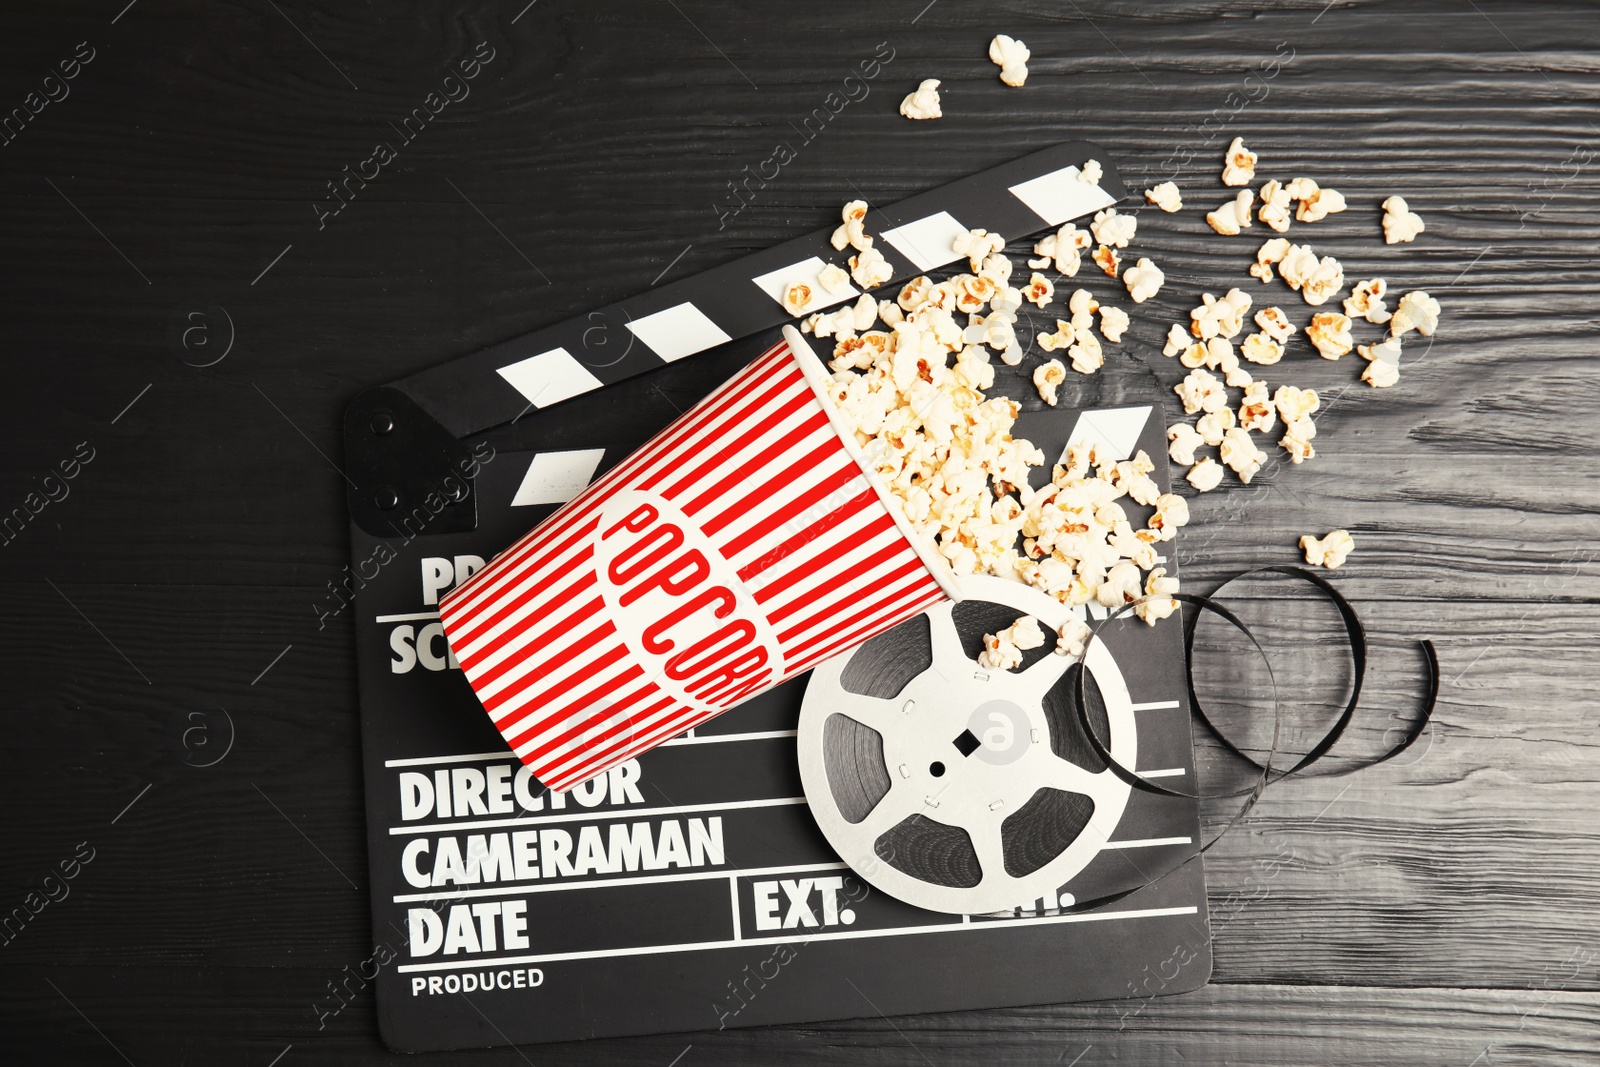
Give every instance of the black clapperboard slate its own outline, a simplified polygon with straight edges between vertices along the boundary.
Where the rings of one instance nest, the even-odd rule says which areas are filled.
[[[1047,898],[1002,917],[928,913],[866,889],[829,849],[803,801],[794,737],[806,677],[795,679],[565,796],[552,796],[524,773],[452,662],[437,619],[437,598],[662,427],[612,414],[650,409],[627,395],[655,387],[643,374],[696,352],[705,392],[774,342],[788,315],[755,279],[839,260],[824,230],[362,394],[348,407],[345,428],[358,653],[380,1033],[393,1050],[411,1052],[817,1020],[1169,994],[1203,986],[1211,968],[1202,862],[1184,861],[1199,830],[1195,804],[1135,790],[1109,847],[1064,889],[1087,902],[1136,884],[1144,887],[1102,906],[1073,911]],[[1017,239],[1105,207],[1125,194],[1111,165],[1097,187],[1076,180],[1077,167],[1105,153],[1088,142],[1062,144],[869,214],[868,227],[896,273],[877,295],[948,261],[949,228],[982,228]],[[997,387],[1025,404],[1017,429],[1054,459],[1073,436],[1094,435],[1125,455],[1143,448],[1167,488],[1164,428],[1151,377],[1105,372],[1069,382],[1083,411],[1045,409],[1026,379],[997,364]],[[1178,620],[1150,628],[1130,617],[1103,630],[1137,707],[1139,767],[1193,780],[1194,768]],[[544,869],[537,846],[543,833],[605,835],[620,822],[654,842],[656,869]],[[1053,319],[1025,306],[1018,337],[1053,328]],[[710,820],[720,819],[720,842],[708,840]],[[786,926],[770,928],[775,899]]]

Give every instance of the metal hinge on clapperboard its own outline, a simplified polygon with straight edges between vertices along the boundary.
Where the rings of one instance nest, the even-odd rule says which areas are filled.
[[[398,520],[444,490],[450,498],[427,510],[429,533],[459,533],[476,529],[477,513],[467,438],[572,398],[791,321],[780,300],[780,289],[791,280],[811,280],[814,292],[825,293],[816,276],[835,254],[827,228],[359,394],[347,408],[344,426],[348,505],[355,525],[376,537],[392,536]],[[1115,204],[1127,194],[1114,167],[1103,162],[1104,151],[1090,142],[1066,142],[871,212],[869,223],[894,274],[877,292],[887,294],[911,278],[963,258],[950,250],[954,236],[976,227],[1014,239],[1052,228]],[[608,351],[592,359],[583,337],[598,326],[628,330],[639,342],[618,359]],[[1080,167],[1091,159],[1103,160],[1098,184],[1080,179]],[[815,311],[859,297],[851,289],[815,303]]]

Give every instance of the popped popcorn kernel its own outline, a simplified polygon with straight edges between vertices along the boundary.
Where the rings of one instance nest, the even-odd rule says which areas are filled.
[[[1346,211],[1347,204],[1344,196],[1332,188],[1320,187],[1301,198],[1296,213],[1296,219],[1301,222],[1310,223],[1322,220],[1328,215]]]
[[[1008,637],[1005,631],[999,634],[984,634],[983,639],[983,649],[978,656],[977,663],[980,667],[990,669],[1013,670],[1020,667],[1023,661],[1022,651]]]
[[[1248,485],[1267,459],[1267,455],[1256,447],[1249,432],[1243,428],[1235,426],[1227,430],[1222,441],[1219,453],[1222,462],[1233,470],[1244,484]]]
[[[1205,413],[1196,422],[1195,429],[1205,444],[1213,447],[1218,446],[1223,442],[1226,432],[1234,427],[1235,416],[1231,409],[1224,407],[1214,411]]]
[[[1264,283],[1270,282],[1274,277],[1273,265],[1280,263],[1286,256],[1291,246],[1290,242],[1284,238],[1275,238],[1264,242],[1258,250],[1255,263],[1249,268],[1249,273]]]
[[[1097,159],[1089,159],[1078,174],[1078,180],[1090,184],[1098,184],[1102,177],[1102,166]]]
[[[1320,406],[1320,399],[1315,390],[1298,388],[1290,385],[1280,385],[1274,395],[1274,403],[1282,420],[1287,425],[1316,412]]]
[[[1241,137],[1235,137],[1224,154],[1224,165],[1222,173],[1223,184],[1229,186],[1246,186],[1253,180],[1255,168],[1258,158],[1257,154],[1246,148]]]
[[[968,255],[971,269],[976,272],[981,270],[988,255],[1000,253],[1004,249],[1005,241],[1001,236],[982,229],[973,229],[964,234],[958,234],[952,242],[952,250],[959,255]]]
[[[1361,379],[1372,387],[1379,388],[1386,388],[1397,384],[1399,380],[1399,371],[1397,365],[1386,360],[1379,359],[1369,362],[1362,372]]]
[[[1292,462],[1297,465],[1315,457],[1315,451],[1311,443],[1316,434],[1314,422],[1309,416],[1303,416],[1292,420],[1285,419],[1285,433],[1278,443],[1288,454]]]
[[[1141,303],[1155,296],[1161,288],[1165,279],[1164,273],[1148,258],[1140,258],[1135,265],[1123,272],[1123,281],[1132,300],[1137,304]]]
[[[1037,333],[1035,340],[1042,350],[1048,352],[1059,350],[1064,350],[1075,341],[1076,333],[1071,323],[1057,319],[1056,323],[1057,329],[1054,333]]]
[[[836,264],[828,264],[817,274],[817,279],[824,289],[835,295],[842,295],[849,290],[850,274]]]
[[[1314,197],[1319,191],[1318,182],[1308,177],[1297,177],[1287,184],[1286,188],[1291,198],[1295,200],[1304,200]]]
[[[1255,313],[1254,320],[1262,332],[1280,345],[1286,344],[1298,328],[1289,322],[1285,313],[1277,306],[1268,306]]]
[[[1384,213],[1382,221],[1385,243],[1389,245],[1412,242],[1416,236],[1424,231],[1425,227],[1422,217],[1410,210],[1406,201],[1400,196],[1390,196],[1381,203]]]
[[[873,238],[865,233],[864,227],[868,204],[861,200],[854,200],[847,203],[842,210],[842,223],[834,232],[831,238],[831,242],[834,248],[841,251],[848,246],[862,252],[872,245]]]
[[[1201,411],[1215,411],[1226,406],[1227,398],[1224,383],[1204,369],[1195,369],[1190,372],[1174,390],[1182,401],[1186,412],[1191,414]]]
[[[1162,353],[1169,358],[1173,357],[1184,351],[1190,345],[1190,334],[1180,325],[1174,324],[1170,327]]]
[[[1239,425],[1247,431],[1265,433],[1272,429],[1276,418],[1274,405],[1268,394],[1268,387],[1266,381],[1254,381],[1245,387],[1238,408]]]
[[[1158,184],[1145,191],[1146,201],[1167,213],[1175,213],[1181,210],[1182,204],[1180,191],[1175,182],[1167,181]]]
[[[1230,338],[1238,334],[1243,327],[1244,316],[1251,305],[1251,298],[1241,290],[1233,287],[1220,299],[1209,293],[1202,294],[1202,305],[1191,311],[1191,331],[1195,336],[1206,340],[1218,336]]]
[[[1230,288],[1217,303],[1215,317],[1220,336],[1231,339],[1243,329],[1244,317],[1251,307],[1252,299],[1249,294],[1237,288]]]
[[[1140,572],[1138,567],[1130,561],[1120,561],[1110,568],[1098,589],[1096,598],[1101,605],[1108,607],[1120,607],[1139,599],[1141,593]]]
[[[1119,249],[1126,248],[1135,235],[1137,223],[1135,216],[1119,214],[1115,208],[1109,208],[1096,213],[1090,227],[1095,240],[1103,245],[1108,245]]]
[[[1054,294],[1054,288],[1050,280],[1041,274],[1034,272],[1031,277],[1028,285],[1023,291],[1025,299],[1042,309]]]
[[[1093,374],[1104,364],[1103,351],[1098,339],[1088,329],[1075,329],[1075,343],[1067,350],[1074,370],[1083,374]]]
[[[1287,190],[1279,181],[1273,180],[1264,184],[1259,191],[1261,205],[1257,213],[1257,218],[1271,229],[1280,233],[1287,231],[1290,224],[1292,199]]]
[[[1041,239],[1034,245],[1034,254],[1044,258],[1027,261],[1030,268],[1038,269],[1053,265],[1057,271],[1067,277],[1074,277],[1081,266],[1081,251],[1091,244],[1089,232],[1079,230],[1069,221],[1056,232]]]
[[[1025,615],[1010,626],[994,634],[985,634],[983,638],[984,647],[977,661],[980,667],[1011,670],[1020,667],[1023,660],[1022,653],[1043,646],[1046,637],[1037,619]]]
[[[1158,496],[1155,502],[1155,510],[1150,519],[1148,528],[1157,534],[1160,541],[1167,541],[1175,538],[1177,529],[1188,524],[1190,520],[1190,513],[1186,499],[1175,494],[1165,493]]]
[[[1386,388],[1398,383],[1399,377],[1399,361],[1401,354],[1401,339],[1390,337],[1375,345],[1357,346],[1358,354],[1369,363],[1361,375],[1363,381],[1375,388]]]
[[[988,54],[991,61],[1001,67],[1000,78],[1004,84],[1014,87],[1022,87],[1025,83],[1028,73],[1026,65],[1031,56],[1030,51],[1025,44],[1006,35],[1002,34],[994,37],[989,46]]]
[[[1093,632],[1085,621],[1074,616],[1069,618],[1059,631],[1058,642],[1055,648],[1055,653],[1077,659],[1081,659],[1085,653],[1088,640]]]
[[[1130,325],[1130,320],[1127,313],[1116,307],[1102,305],[1099,310],[1100,318],[1100,331],[1105,339],[1114,343],[1120,343],[1124,333]]]
[[[897,302],[902,310],[910,313],[932,298],[933,284],[929,278],[924,275],[912,279],[903,286],[897,298]]]
[[[1119,275],[1120,259],[1115,248],[1109,245],[1101,244],[1095,250],[1092,257],[1095,263],[1109,276],[1115,278]]]
[[[1308,305],[1320,306],[1344,287],[1344,275],[1342,266],[1337,259],[1331,256],[1318,257],[1310,246],[1291,244],[1279,265],[1279,272],[1290,287],[1299,291]]]
[[[1035,369],[1032,380],[1040,396],[1052,407],[1058,404],[1057,390],[1066,379],[1066,369],[1059,359],[1052,359]]]
[[[1180,591],[1179,579],[1167,576],[1166,568],[1158,566],[1150,570],[1145,586],[1145,598],[1138,603],[1134,610],[1136,615],[1148,625],[1152,626],[1158,621],[1169,617],[1179,610],[1179,602],[1172,596]]]
[[[1196,341],[1185,348],[1178,358],[1179,362],[1186,368],[1191,369],[1216,365],[1207,341]]]
[[[985,257],[978,271],[980,277],[988,280],[998,289],[1008,286],[1014,268],[1011,260],[1000,251],[996,250]]]
[[[1359,281],[1352,287],[1351,295],[1342,302],[1347,316],[1363,318],[1374,324],[1385,324],[1392,318],[1383,299],[1387,292],[1387,281],[1381,277]]]
[[[1306,330],[1307,338],[1324,359],[1337,360],[1352,349],[1353,342],[1350,332],[1352,320],[1341,314],[1328,312],[1315,314]]]
[[[784,287],[782,295],[782,303],[786,311],[792,316],[797,317],[804,313],[813,300],[815,295],[811,285],[801,281],[791,281]]]
[[[1226,236],[1233,236],[1252,225],[1250,213],[1254,200],[1254,193],[1248,189],[1242,189],[1234,199],[1227,202],[1205,216],[1207,222],[1216,233]]]
[[[1221,338],[1215,338],[1207,342],[1208,350],[1208,363],[1213,357],[1217,367],[1223,371],[1226,385],[1233,388],[1244,388],[1253,382],[1253,375],[1242,366],[1231,342]]]
[[[1190,484],[1200,492],[1208,492],[1217,488],[1223,478],[1223,467],[1208,457],[1204,457],[1191,468],[1186,477]]]
[[[879,250],[870,247],[849,258],[851,277],[864,289],[874,288],[888,281],[893,275],[893,268]]]
[[[1390,335],[1397,338],[1414,329],[1424,336],[1432,336],[1437,326],[1440,310],[1440,304],[1427,293],[1419,290],[1406,293],[1400,298],[1398,306],[1389,321]]]
[[[1169,427],[1167,435],[1170,442],[1168,452],[1172,462],[1185,466],[1191,466],[1196,462],[1194,450],[1206,443],[1201,434],[1192,426],[1187,423],[1178,422]]]
[[[1080,288],[1072,293],[1068,301],[1068,307],[1072,317],[1071,321],[1074,328],[1085,329],[1092,326],[1094,313],[1099,310],[1100,305],[1089,290]]]
[[[854,326],[857,331],[869,330],[877,318],[878,305],[875,299],[867,294],[862,294],[853,306]]]
[[[1284,351],[1284,345],[1263,333],[1255,333],[1248,336],[1242,344],[1241,353],[1246,360],[1261,365],[1274,365],[1281,359]]]
[[[1357,345],[1357,352],[1368,361],[1383,359],[1398,363],[1402,350],[1402,339],[1391,336],[1371,345]]]
[[[1307,564],[1311,566],[1322,566],[1331,570],[1339,568],[1353,551],[1355,546],[1353,538],[1347,530],[1337,528],[1320,539],[1312,535],[1304,535],[1300,538],[1299,545],[1304,552]]]
[[[900,106],[900,114],[908,119],[921,120],[937,119],[942,117],[941,104],[938,89],[941,83],[938,79],[925,79],[920,83],[918,88],[904,98]]]

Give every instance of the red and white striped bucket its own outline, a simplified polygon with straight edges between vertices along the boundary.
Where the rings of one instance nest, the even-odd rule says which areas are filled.
[[[825,396],[830,378],[800,334],[787,327],[786,337],[444,598],[439,611],[449,644],[473,689],[515,753],[551,789],[564,791],[920,613],[945,598],[960,599],[952,572],[888,502],[888,489],[864,466],[853,434]]]

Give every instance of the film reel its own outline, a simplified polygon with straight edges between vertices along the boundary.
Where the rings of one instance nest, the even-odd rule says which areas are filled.
[[[816,668],[805,692],[798,730],[799,766],[810,809],[831,846],[866,882],[894,897],[927,910],[985,915],[1053,895],[1091,862],[1113,835],[1133,788],[1111,769],[1084,737],[1075,697],[1079,671],[1087,671],[1090,719],[1115,762],[1135,767],[1138,732],[1126,683],[1104,639],[1090,643],[1083,665],[1053,652],[1054,640],[1031,652],[1017,671],[981,669],[974,660],[982,638],[1027,613],[1054,630],[1066,622],[1071,610],[1033,588],[995,577],[963,577],[966,601],[940,606]]]

